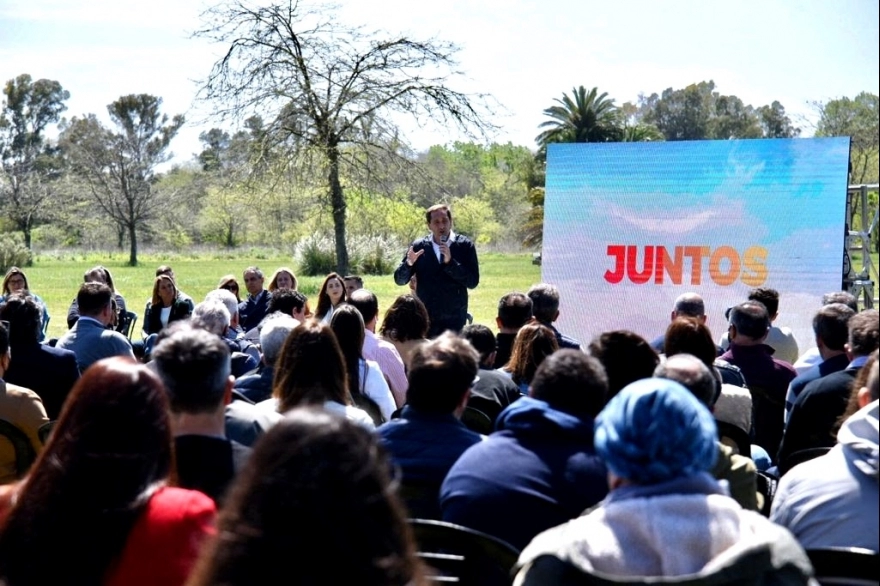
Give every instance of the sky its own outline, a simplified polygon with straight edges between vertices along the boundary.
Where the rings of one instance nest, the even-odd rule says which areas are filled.
[[[460,69],[468,76],[454,89],[491,94],[501,105],[494,121],[501,129],[492,139],[533,148],[545,108],[576,86],[597,87],[621,104],[649,94],[711,79],[722,94],[731,94],[756,107],[778,100],[808,137],[816,118],[812,103],[867,92],[880,93],[877,0],[742,0],[736,3],[699,0],[628,0],[622,3],[592,0],[447,0],[437,2],[343,0],[340,4],[340,21],[421,39],[433,37],[458,44]],[[71,95],[65,117],[94,113],[107,123],[106,106],[124,94],[145,93],[161,96],[166,114],[185,114],[188,122],[170,146],[181,163],[200,151],[199,133],[218,124],[210,119],[211,105],[195,102],[199,79],[205,78],[222,50],[190,36],[200,25],[200,13],[208,5],[201,0],[0,0],[0,82],[28,72],[32,77],[58,80]],[[442,129],[403,128],[417,150],[459,139]]]

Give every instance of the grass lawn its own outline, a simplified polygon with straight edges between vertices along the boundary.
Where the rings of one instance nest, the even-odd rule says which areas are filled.
[[[37,256],[32,267],[24,267],[31,289],[46,302],[51,318],[47,337],[59,337],[67,330],[66,319],[68,308],[77,291],[86,270],[100,263],[110,270],[117,288],[125,298],[128,309],[138,314],[139,319],[136,329],[139,333],[145,304],[151,296],[156,266],[168,263],[174,270],[179,286],[198,303],[210,289],[214,289],[222,276],[229,273],[236,274],[243,291],[242,271],[254,263],[262,269],[268,278],[275,269],[282,266],[292,267],[291,258],[282,256],[273,257],[261,254],[259,259],[249,258],[243,253],[233,258],[221,254],[190,257],[178,254],[164,255],[141,255],[139,267],[126,267],[127,256],[71,255],[64,257]],[[541,279],[540,266],[533,265],[531,253],[510,254],[488,253],[480,255],[481,280],[479,286],[470,293],[470,310],[476,322],[486,324],[494,330],[498,298],[511,291],[525,291]],[[408,288],[396,286],[391,275],[376,276],[364,275],[365,286],[378,296],[382,314],[396,296],[408,292]],[[298,276],[300,290],[314,301],[323,278]]]

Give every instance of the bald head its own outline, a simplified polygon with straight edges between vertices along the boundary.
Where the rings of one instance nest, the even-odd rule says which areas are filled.
[[[694,292],[689,292],[681,295],[675,300],[673,310],[669,319],[674,320],[678,317],[691,317],[698,318],[701,322],[706,322],[705,307],[704,302],[701,296]]]
[[[695,356],[683,353],[669,357],[655,369],[654,376],[658,378],[663,378],[676,381],[689,390],[702,403],[710,409],[714,406],[721,389],[721,382],[714,372]]]

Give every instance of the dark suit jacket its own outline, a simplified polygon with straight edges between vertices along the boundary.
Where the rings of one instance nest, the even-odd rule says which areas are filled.
[[[218,504],[222,503],[228,487],[249,456],[252,449],[224,438],[201,435],[182,435],[175,438],[175,452],[179,486],[200,491],[209,496]]]
[[[163,327],[161,323],[161,307],[153,312],[152,302],[148,302],[145,309],[144,318],[144,332],[147,334],[159,333]],[[172,304],[168,322],[169,324],[175,321],[189,318],[193,309],[191,303],[184,299],[178,297]]]
[[[63,404],[70,391],[79,378],[80,374],[74,352],[41,344],[23,347],[17,346],[13,349],[10,365],[4,377],[7,382],[31,389],[42,399],[48,418],[53,421],[58,418]]]
[[[799,395],[792,408],[788,425],[779,448],[777,463],[781,463],[793,453],[807,448],[824,447],[833,447],[836,443],[836,438],[832,435],[837,419],[846,411],[853,383],[859,368],[848,368],[820,378],[808,384]]]
[[[431,320],[429,337],[434,337],[448,328],[459,332],[467,321],[468,299],[467,289],[474,289],[479,284],[479,268],[475,246],[471,240],[461,234],[455,234],[448,244],[452,258],[448,264],[441,264],[434,251],[430,235],[411,243],[415,251],[425,250],[411,268],[406,264],[406,253],[394,274],[395,284],[406,285],[413,275],[417,276],[417,296],[425,305]]]

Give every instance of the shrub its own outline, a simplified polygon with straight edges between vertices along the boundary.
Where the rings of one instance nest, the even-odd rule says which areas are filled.
[[[5,273],[10,267],[15,266],[23,267],[26,266],[32,266],[33,261],[32,252],[20,241],[11,234],[0,235],[0,273]]]

